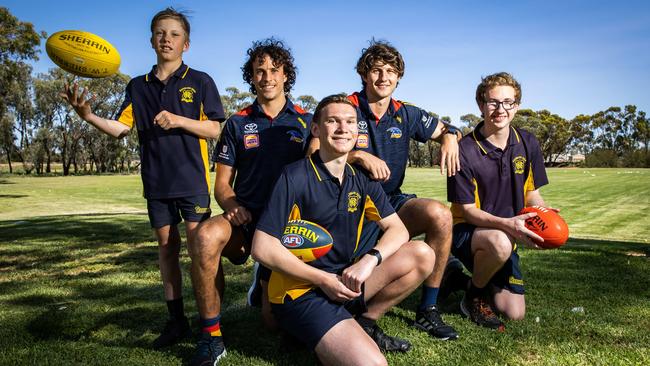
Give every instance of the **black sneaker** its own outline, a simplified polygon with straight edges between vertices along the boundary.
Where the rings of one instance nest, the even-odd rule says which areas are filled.
[[[381,351],[386,352],[407,352],[411,348],[411,344],[406,340],[395,337],[387,336],[379,326],[375,324],[374,326],[362,326],[362,328],[375,342],[378,346]]]
[[[171,319],[167,320],[166,324],[163,330],[159,336],[154,340],[153,345],[153,349],[158,349],[170,346],[175,344],[181,340],[187,338],[191,336],[191,330],[187,319],[188,318],[184,317],[180,319]]]
[[[458,338],[458,334],[455,329],[444,322],[436,305],[431,305],[422,310],[416,312],[416,319],[413,325],[418,328],[429,333],[433,337],[442,340],[446,340],[450,339],[453,340]]]
[[[208,333],[202,333],[201,338],[198,340],[195,353],[190,362],[190,366],[214,366],[218,364],[220,359],[226,356],[226,351],[222,337],[213,337]]]
[[[505,331],[505,326],[493,310],[488,301],[481,296],[470,298],[465,294],[460,304],[460,308],[463,314],[480,326],[486,327],[501,332]]]
[[[457,291],[466,290],[468,282],[472,278],[463,272],[464,267],[461,261],[454,257],[450,256],[445,269],[441,282],[438,297],[440,300],[444,300],[452,293]]]
[[[253,270],[253,279],[250,287],[247,293],[247,305],[253,307],[261,307],[262,303],[262,290],[260,280],[259,266],[260,266],[258,262],[255,262]]]

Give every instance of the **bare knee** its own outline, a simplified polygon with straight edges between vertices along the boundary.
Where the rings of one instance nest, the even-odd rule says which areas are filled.
[[[422,241],[413,241],[409,243],[409,244],[413,257],[418,269],[425,277],[429,275],[433,270],[435,262],[435,251],[424,242]]]
[[[523,320],[525,316],[525,306],[521,306],[512,304],[509,304],[509,306],[506,306],[505,309],[499,309],[502,315],[508,319],[513,320]]]
[[[429,218],[432,225],[439,231],[447,230],[451,232],[451,230],[453,219],[450,209],[445,205],[435,200],[431,200],[427,207],[427,215]]]
[[[525,299],[523,295],[518,295],[505,290],[495,292],[494,301],[496,309],[506,318],[512,320],[523,320],[525,316],[526,310]]]
[[[512,244],[509,238],[503,231],[497,230],[493,230],[488,234],[486,240],[487,248],[499,261],[504,263],[510,258],[512,251]]]
[[[203,265],[213,265],[214,262],[218,260],[220,254],[225,244],[223,238],[223,234],[219,229],[219,225],[209,225],[207,221],[196,229],[194,240],[190,243],[191,249],[189,253],[193,262]]]

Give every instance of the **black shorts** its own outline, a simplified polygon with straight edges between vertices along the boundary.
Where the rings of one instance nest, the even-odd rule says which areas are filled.
[[[519,262],[520,260],[517,250],[516,244],[510,257],[501,269],[494,274],[489,283],[498,288],[505,289],[516,294],[525,294],[524,284]],[[453,235],[451,253],[463,263],[468,270],[473,271],[473,259],[471,245],[472,236],[477,226],[466,223],[460,223],[453,226]]]
[[[147,199],[147,206],[148,214],[150,221],[151,227],[157,229],[169,225],[175,226],[181,222],[181,216],[185,221],[194,222],[201,222],[206,220],[211,216],[210,201],[210,195],[199,195],[193,196],[164,199]]]
[[[358,258],[362,256],[375,246],[383,233],[376,222],[368,220],[366,220],[363,225],[362,230],[357,248],[353,257]],[[397,213],[408,200],[418,197],[414,194],[406,194],[401,193],[389,196],[389,202]]]
[[[367,309],[364,298],[364,286],[359,297],[344,303],[333,302],[319,289],[312,290],[294,300],[287,296],[283,304],[271,304],[273,313],[281,328],[294,337],[302,341],[308,347],[313,350],[321,339],[330,329],[343,320],[351,319],[355,316],[365,313]]]

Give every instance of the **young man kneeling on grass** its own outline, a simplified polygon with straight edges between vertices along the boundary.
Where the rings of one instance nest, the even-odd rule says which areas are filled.
[[[478,325],[502,331],[506,329],[496,313],[501,313],[506,319],[523,320],[525,313],[524,287],[517,249],[517,243],[536,248],[531,239],[543,240],[525,227],[525,220],[536,215],[532,213],[517,215],[523,207],[536,205],[546,206],[538,189],[548,183],[540,146],[534,135],[510,125],[521,103],[521,86],[511,75],[502,72],[484,77],[476,90],[476,100],[484,118],[471,133],[466,135],[460,142],[460,159],[463,169],[448,179],[448,199],[452,204],[451,210],[454,216],[452,252],[472,273],[472,279],[459,285],[468,287],[461,304],[461,311]]]
[[[323,364],[368,365],[387,364],[380,350],[406,352],[411,347],[407,341],[385,335],[376,322],[382,315],[412,292],[431,273],[435,259],[434,251],[422,241],[410,241],[408,232],[390,204],[379,183],[369,179],[365,172],[346,163],[348,153],[355,145],[358,133],[356,109],[342,94],[325,97],[317,106],[311,127],[312,135],[320,140],[320,149],[305,159],[288,165],[277,182],[253,238],[252,254],[255,259],[273,271],[269,281],[269,296],[273,312],[281,328],[313,349]],[[319,224],[332,234],[334,244],[327,254],[309,263],[302,262],[280,243],[287,222],[296,218]],[[364,218],[377,221],[384,234],[374,248],[356,262],[352,262]]]

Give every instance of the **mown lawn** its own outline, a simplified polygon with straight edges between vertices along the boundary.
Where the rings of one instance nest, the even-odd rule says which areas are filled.
[[[175,365],[190,359],[194,344],[189,340],[160,353],[149,348],[166,315],[157,267],[157,251],[149,225],[139,176],[23,177],[0,175],[0,365],[32,364],[136,364]],[[549,169],[550,185],[541,190],[548,204],[560,208],[571,229],[571,239],[563,249],[547,251],[522,251],[526,281],[528,313],[524,321],[507,323],[507,332],[500,334],[476,327],[458,315],[456,295],[443,304],[448,313],[445,318],[462,333],[459,341],[437,342],[409,326],[419,295],[417,291],[379,322],[391,334],[400,334],[414,343],[414,349],[406,355],[388,355],[391,365],[427,365],[436,364],[477,365],[490,364],[563,365],[567,364],[650,365],[650,247],[647,242],[650,234],[650,169]],[[227,290],[223,314],[223,327],[228,350],[225,365],[315,364],[315,357],[304,351],[286,353],[275,335],[262,329],[258,311],[245,307],[245,293],[249,284],[252,263],[237,268],[226,261]],[[433,169],[409,169],[405,189],[422,196],[445,200],[445,180]],[[185,252],[183,257],[186,306],[188,314],[196,314],[187,270],[189,263]]]

